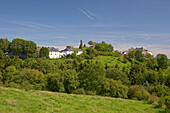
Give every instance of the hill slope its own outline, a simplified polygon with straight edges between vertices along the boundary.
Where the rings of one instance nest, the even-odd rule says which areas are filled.
[[[119,99],[107,97],[95,96],[81,95],[69,94],[59,93],[44,91],[25,91],[16,89],[0,87],[0,112],[20,112],[18,113],[25,112],[42,112],[40,113],[47,112],[74,112],[72,113],[79,112],[85,112],[83,113],[92,112],[102,112],[100,113],[107,112],[120,112],[124,113],[137,112],[143,113],[150,112],[148,113],[155,112],[159,112],[164,110],[162,109],[158,109],[153,107],[155,106],[151,104],[145,104],[141,101],[127,100],[123,99]]]

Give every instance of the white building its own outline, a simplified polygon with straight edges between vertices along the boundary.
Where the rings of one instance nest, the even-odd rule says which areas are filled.
[[[79,49],[67,48],[66,49],[61,51],[61,53],[65,55],[66,56],[69,54],[75,53],[73,52],[76,51],[78,52],[77,55],[81,55],[83,52],[83,50]]]
[[[69,54],[71,54],[75,52],[73,51],[78,51],[77,55],[81,55],[83,52],[84,51],[80,49],[66,48],[65,50],[59,51],[53,47],[49,50],[49,58],[59,58],[67,56]]]
[[[60,58],[60,52],[56,49],[53,47],[49,50],[49,58]]]

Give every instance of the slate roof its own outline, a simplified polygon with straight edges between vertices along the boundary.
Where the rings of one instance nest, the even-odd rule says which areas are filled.
[[[59,50],[53,47],[48,51],[53,52],[57,52]]]
[[[73,48],[69,49],[68,48],[62,51],[76,51],[74,50],[80,51],[84,51],[81,49],[71,49]]]

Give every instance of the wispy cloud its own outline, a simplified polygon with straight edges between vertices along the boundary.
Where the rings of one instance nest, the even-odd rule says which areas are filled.
[[[89,19],[94,20],[94,18],[99,18],[97,19],[103,20],[103,18],[102,18],[93,12],[89,10],[85,10],[84,8],[84,10],[78,7],[76,8],[78,9],[85,15],[89,18]]]
[[[43,28],[41,27],[46,28],[54,28],[56,27],[51,25],[45,24],[43,24],[38,22],[26,21],[19,21],[7,20],[3,21],[9,23],[10,23],[22,26],[26,27],[37,28]]]
[[[86,11],[91,15],[91,16],[96,17],[101,20],[103,20],[103,18],[102,18],[96,14],[92,12],[89,10]]]
[[[89,19],[94,20],[94,18],[93,18],[83,10],[81,8],[77,7],[84,15],[86,15]]]

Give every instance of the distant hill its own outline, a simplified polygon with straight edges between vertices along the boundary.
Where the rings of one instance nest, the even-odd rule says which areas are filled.
[[[26,112],[33,112],[37,113],[37,112],[41,113],[48,112],[58,112],[67,113],[71,112],[76,113],[85,112],[83,113],[99,112],[103,113],[104,112],[119,112],[126,113],[124,112],[131,113],[129,112],[138,113],[143,113],[147,112],[152,113],[159,112],[163,112],[163,108],[157,108],[152,104],[145,104],[141,101],[129,100],[117,98],[104,97],[98,96],[81,95],[71,94],[58,93],[46,91],[25,91],[16,89],[0,87],[0,112],[5,112],[3,113],[11,112],[15,112],[19,113]]]

